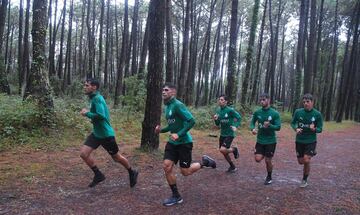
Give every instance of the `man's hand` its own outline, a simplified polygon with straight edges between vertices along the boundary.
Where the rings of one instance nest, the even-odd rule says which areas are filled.
[[[303,130],[304,129],[298,128],[297,127],[296,132],[297,134],[301,134]]]
[[[80,112],[81,115],[84,116],[85,116],[86,113],[89,112],[86,108],[83,108]]]
[[[170,135],[170,138],[174,141],[176,141],[179,137],[177,133],[174,133]]]
[[[315,125],[313,122],[311,125],[310,123],[310,128],[313,132],[314,131],[316,130]]]
[[[158,124],[155,128],[155,133],[158,134],[159,134],[161,130],[161,126],[159,125]]]
[[[254,136],[255,134],[256,136],[257,132],[255,128],[253,129],[251,130],[253,131],[251,131]]]
[[[237,129],[235,126],[230,126],[231,129],[235,132]]]
[[[213,117],[214,120],[218,120],[218,115],[216,113]]]
[[[270,121],[264,121],[263,126],[264,128],[268,128],[270,124]]]

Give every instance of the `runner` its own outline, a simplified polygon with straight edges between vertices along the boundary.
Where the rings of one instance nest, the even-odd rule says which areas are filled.
[[[84,116],[90,119],[93,125],[93,131],[86,139],[84,144],[81,149],[81,153],[80,156],[88,166],[92,169],[94,173],[94,177],[92,182],[87,186],[92,187],[105,180],[105,176],[98,168],[95,164],[95,162],[91,156],[91,153],[95,150],[101,145],[111,156],[113,160],[119,163],[125,167],[128,171],[130,180],[130,187],[134,187],[137,182],[138,172],[132,169],[127,159],[120,154],[118,146],[115,139],[115,134],[113,129],[110,123],[110,116],[108,108],[105,101],[103,97],[98,90],[100,85],[98,81],[94,79],[87,79],[84,85],[85,94],[89,96],[90,102],[90,110],[83,108],[80,113]]]
[[[241,121],[241,115],[236,111],[232,108],[228,106],[229,101],[227,96],[221,95],[218,99],[218,104],[220,107],[216,113],[213,117],[215,124],[221,128],[220,136],[219,141],[219,150],[223,155],[226,160],[230,166],[227,171],[231,173],[236,171],[237,169],[228,154],[233,153],[235,159],[239,158],[239,152],[237,147],[233,146],[231,147],[232,142],[235,137],[235,132],[240,125]]]
[[[176,176],[174,172],[174,167],[179,161],[180,170],[182,175],[187,176],[193,174],[204,166],[209,167],[216,168],[216,162],[208,156],[204,155],[201,163],[192,163],[192,153],[193,143],[191,135],[188,131],[195,125],[195,121],[192,115],[185,106],[185,105],[175,98],[176,94],[176,87],[173,85],[168,83],[163,86],[162,95],[163,101],[166,106],[165,115],[168,123],[167,127],[163,128],[159,125],[156,126],[155,131],[157,133],[161,133],[170,132],[170,136],[165,148],[163,167],[167,181],[172,191],[172,196],[163,202],[164,207],[184,202],[178,190],[176,183]]]
[[[299,165],[304,165],[303,170],[303,177],[301,182],[300,187],[304,188],[308,186],[308,178],[310,171],[310,164],[311,158],[317,154],[316,150],[317,138],[317,133],[322,133],[323,121],[322,116],[320,112],[314,108],[313,96],[310,94],[305,94],[302,99],[303,104],[304,108],[301,108],[296,110],[292,119],[291,126],[296,132],[296,152]]]
[[[260,100],[261,108],[254,112],[250,125],[250,129],[253,135],[257,135],[257,141],[255,147],[255,162],[261,162],[265,158],[266,167],[267,171],[267,176],[264,183],[266,185],[272,184],[272,174],[273,168],[272,159],[274,155],[276,147],[277,140],[276,136],[275,131],[279,131],[281,127],[281,121],[279,113],[277,111],[270,107],[270,96],[266,93],[260,94]],[[256,121],[258,125],[258,129],[255,128]]]

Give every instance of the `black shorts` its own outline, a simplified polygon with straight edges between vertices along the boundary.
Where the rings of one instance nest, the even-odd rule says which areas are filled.
[[[298,158],[302,158],[305,156],[303,155],[308,155],[312,157],[316,155],[317,154],[316,150],[316,146],[317,142],[312,143],[308,144],[305,144],[296,142],[296,153]]]
[[[179,164],[181,168],[189,168],[191,164],[192,158],[192,153],[193,143],[191,143],[175,145],[168,142],[165,147],[164,160],[172,160],[176,165],[179,160],[180,164]]]
[[[219,148],[223,146],[224,147],[228,149],[229,149],[231,145],[234,138],[235,137],[229,136],[220,136],[219,141]]]
[[[101,145],[110,155],[114,155],[118,153],[119,149],[115,139],[115,137],[109,137],[102,139],[96,138],[92,132],[87,138],[84,143],[84,145],[86,145],[92,148],[92,149],[96,149]]]
[[[270,144],[264,144],[256,143],[255,149],[255,153],[253,154],[261,154],[266,157],[271,158],[274,156],[275,151],[276,147],[276,143]]]

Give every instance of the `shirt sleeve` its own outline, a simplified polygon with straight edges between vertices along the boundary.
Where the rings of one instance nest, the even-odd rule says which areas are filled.
[[[273,130],[278,131],[281,129],[281,121],[279,113],[276,112],[274,119],[273,124],[270,124],[269,128]]]
[[[103,104],[99,101],[100,100],[96,98],[92,100],[92,105],[94,108],[95,112],[91,112],[91,111],[88,112],[84,115],[93,121],[97,121],[105,119],[105,108]]]
[[[292,119],[291,123],[291,127],[295,130],[298,128],[297,121],[297,117],[298,111],[295,111],[295,112]]]
[[[251,130],[255,129],[256,117],[256,113],[257,112],[253,113],[250,123],[250,127],[249,125],[250,130]]]
[[[234,118],[234,125],[237,129],[241,124],[241,119],[242,119],[240,114],[235,110],[233,109],[231,113]]]
[[[320,133],[322,132],[323,124],[323,119],[321,113],[319,113],[316,123],[317,123],[316,126],[316,133]]]
[[[186,132],[190,130],[195,124],[195,120],[192,115],[185,106],[185,105],[182,104],[178,106],[177,109],[178,116],[184,121],[184,125],[182,129],[177,133],[179,135],[177,136],[182,136],[186,134]]]

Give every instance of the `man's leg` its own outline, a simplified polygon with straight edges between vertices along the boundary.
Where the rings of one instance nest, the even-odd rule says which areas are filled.
[[[83,145],[80,151],[80,156],[88,166],[92,169],[94,173],[94,177],[92,182],[87,186],[92,187],[94,187],[95,186],[102,181],[106,180],[105,179],[105,177],[95,164],[94,160],[92,159],[91,154],[94,150],[94,149],[89,146],[85,145]]]
[[[228,172],[232,172],[236,171],[236,168],[229,155],[229,153],[233,153],[234,149],[232,148],[227,148],[223,146],[221,146],[219,150],[223,155],[226,160],[229,164],[230,166],[228,170]]]
[[[180,194],[179,195],[178,189],[176,183],[176,177],[173,171],[174,163],[173,161],[166,159],[163,162],[163,168],[165,175],[165,176],[170,187],[172,192],[172,196],[164,201],[163,204],[165,206],[170,206],[176,204],[182,203],[183,201]]]
[[[268,185],[272,183],[272,169],[273,171],[272,157],[265,157],[266,168],[267,170],[267,175],[266,179],[264,183],[266,185]]]
[[[128,170],[130,183],[130,187],[134,187],[136,184],[137,183],[138,171],[132,169],[128,160],[128,159],[121,155],[120,152],[118,152],[114,155],[112,155],[113,160],[119,163],[123,166]]]

